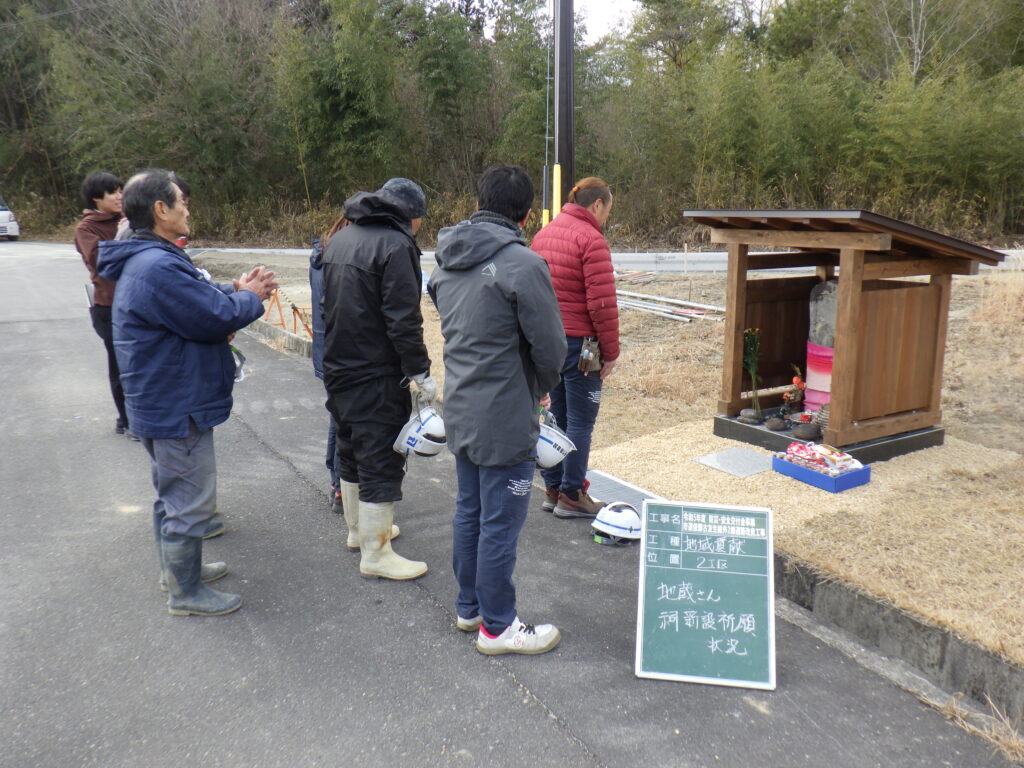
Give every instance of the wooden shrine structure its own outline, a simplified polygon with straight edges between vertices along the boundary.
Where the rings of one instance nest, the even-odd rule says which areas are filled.
[[[868,211],[756,210],[690,210],[684,215],[711,228],[710,241],[728,245],[727,307],[723,375],[718,411],[727,420],[751,405],[751,383],[742,366],[744,329],[760,328],[759,395],[762,410],[782,404],[782,388],[791,383],[793,363],[804,369],[810,321],[810,292],[817,283],[837,277],[838,291],[829,421],[823,436],[824,443],[844,447],[933,427],[941,422],[940,400],[952,275],[976,275],[980,265],[998,265],[1004,256],[995,251]],[[799,268],[814,267],[814,275],[751,278],[750,272]],[[749,250],[769,247],[783,251],[751,254]],[[750,439],[746,441],[773,447],[773,443]],[[896,455],[926,445],[917,445],[888,455]],[[941,429],[938,438],[927,444],[942,443]]]

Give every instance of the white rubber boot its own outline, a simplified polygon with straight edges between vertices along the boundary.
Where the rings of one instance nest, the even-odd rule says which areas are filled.
[[[396,580],[406,580],[418,578],[427,572],[427,565],[423,562],[409,560],[393,552],[390,541],[394,508],[394,502],[380,504],[360,502],[359,509],[359,528],[361,551],[360,574],[366,577],[375,577]]]
[[[359,520],[359,487],[357,483],[350,483],[339,478],[339,488],[342,498],[343,514],[348,528],[347,541],[347,548],[354,550],[359,549],[360,543],[358,526]]]
[[[359,487],[357,483],[350,483],[339,479],[339,489],[341,493],[344,517],[348,528],[347,543],[348,549],[355,551],[360,550],[359,521]],[[398,525],[392,525],[391,532],[391,540],[396,538],[401,534]]]

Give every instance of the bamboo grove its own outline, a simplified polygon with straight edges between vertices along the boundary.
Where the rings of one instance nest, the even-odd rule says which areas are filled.
[[[492,161],[521,163],[539,183],[545,152],[550,14],[541,0],[0,0],[0,190],[31,232],[53,230],[75,219],[78,181],[91,170],[104,169],[126,176],[147,165],[174,168],[192,183],[198,236],[299,244],[332,216],[345,196],[399,174],[415,178],[431,195],[429,231],[463,217],[478,173]],[[611,239],[620,243],[679,245],[690,237],[679,216],[685,207],[869,208],[950,233],[998,240],[1024,231],[1024,3],[1008,0],[642,0],[628,27],[589,44],[578,30],[576,99],[577,171],[607,178],[618,194]]]

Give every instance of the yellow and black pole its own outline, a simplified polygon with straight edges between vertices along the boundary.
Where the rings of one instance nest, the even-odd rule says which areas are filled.
[[[555,163],[552,168],[551,190],[552,190],[551,210],[555,216],[560,210],[562,202],[561,164]]]
[[[555,50],[554,55],[554,137],[555,151],[552,178],[552,217],[560,211],[561,203],[566,200],[575,178],[574,106],[574,0],[555,0],[554,35]]]

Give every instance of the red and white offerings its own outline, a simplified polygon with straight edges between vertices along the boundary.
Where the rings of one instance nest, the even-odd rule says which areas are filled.
[[[786,451],[776,454],[779,458],[815,471],[834,477],[856,469],[862,468],[862,463],[847,454],[834,447],[825,444],[805,443],[794,441],[787,447]]]

